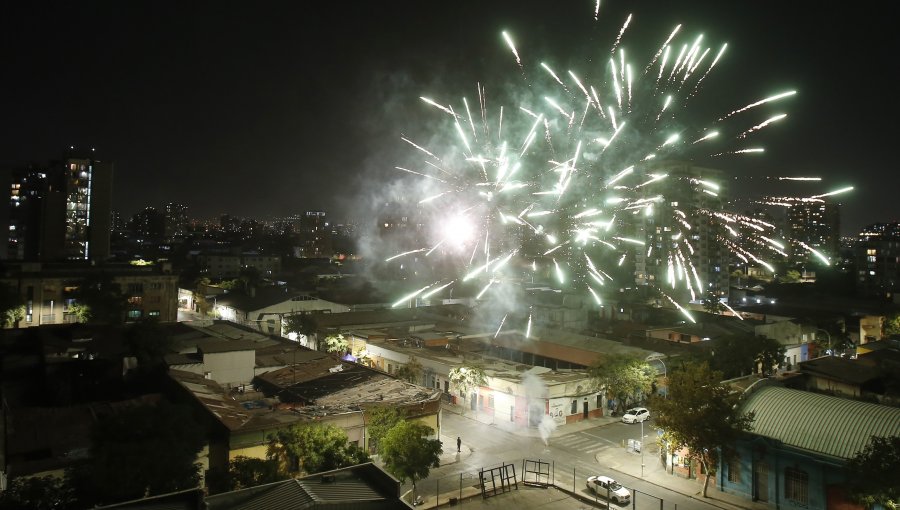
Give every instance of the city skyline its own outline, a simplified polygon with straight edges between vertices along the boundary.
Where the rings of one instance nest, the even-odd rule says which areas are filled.
[[[58,158],[69,145],[97,147],[98,158],[115,163],[113,208],[129,215],[145,207],[174,202],[188,205],[191,217],[214,217],[222,213],[257,218],[284,216],[307,210],[326,210],[331,218],[346,218],[377,189],[391,187],[410,156],[403,135],[431,136],[430,113],[418,98],[428,94],[457,104],[463,95],[473,100],[479,83],[489,99],[499,96],[517,76],[516,62],[500,35],[505,30],[515,37],[524,64],[533,67],[543,59],[581,70],[586,62],[605,61],[620,27],[630,13],[634,17],[622,40],[623,49],[657,46],[677,23],[688,34],[704,34],[713,46],[726,41],[728,51],[702,92],[713,104],[694,104],[720,113],[783,90],[797,90],[797,96],[783,105],[788,118],[759,136],[767,153],[742,160],[722,158],[720,167],[747,181],[731,189],[771,189],[776,176],[822,176],[823,183],[808,195],[853,185],[842,206],[842,232],[851,234],[867,224],[900,220],[886,175],[888,145],[877,140],[891,134],[877,125],[894,117],[889,110],[874,118],[853,99],[886,97],[886,80],[866,79],[889,62],[886,48],[874,43],[887,16],[743,2],[723,6],[702,1],[680,9],[662,4],[634,6],[610,1],[596,2],[573,2],[562,7],[533,2],[460,3],[430,8],[403,1],[378,6],[352,3],[335,6],[208,4],[117,5],[96,2],[54,6],[15,6],[4,30],[11,74],[2,164],[11,167]]]

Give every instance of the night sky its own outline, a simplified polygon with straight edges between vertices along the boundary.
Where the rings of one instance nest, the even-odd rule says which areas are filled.
[[[2,22],[3,91],[0,165],[7,167],[56,159],[68,145],[96,148],[98,158],[115,162],[114,208],[126,214],[171,201],[187,204],[191,217],[206,218],[226,213],[263,219],[321,208],[336,220],[365,215],[361,204],[398,178],[395,166],[407,164],[413,155],[400,136],[427,136],[436,112],[418,99],[421,95],[456,103],[464,96],[477,104],[476,82],[486,86],[488,101],[527,84],[500,32],[507,29],[529,74],[543,61],[588,74],[593,66],[602,66],[628,13],[634,16],[621,44],[638,63],[645,64],[676,24],[682,23],[682,41],[701,33],[714,50],[727,41],[728,51],[704,83],[691,107],[707,120],[783,90],[797,89],[797,95],[777,106],[789,117],[759,133],[753,144],[766,147],[766,154],[717,160],[715,164],[741,178],[737,190],[760,189],[782,195],[766,176],[822,176],[824,181],[806,188],[808,196],[851,185],[856,189],[843,197],[843,231],[848,234],[873,221],[900,221],[894,149],[897,143],[896,54],[895,13],[888,4],[866,2],[838,4],[769,1],[637,2],[602,0],[598,20],[594,20],[594,1],[426,1],[367,2],[16,2],[5,6]]]

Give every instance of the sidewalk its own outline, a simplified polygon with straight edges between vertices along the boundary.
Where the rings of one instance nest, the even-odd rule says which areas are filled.
[[[624,448],[608,453],[597,453],[596,458],[599,465],[608,468],[612,476],[619,472],[700,501],[727,510],[771,510],[769,505],[719,491],[711,480],[705,499],[702,495],[702,481],[668,473],[659,456],[659,446],[648,440],[643,455],[626,452]],[[443,410],[474,420],[494,426],[523,437],[540,437],[540,431],[533,429],[516,427],[505,421],[493,421],[492,417],[483,412],[479,414],[452,404],[444,403]],[[620,421],[618,417],[603,416],[560,426],[551,435],[557,437]],[[472,450],[464,442],[460,454],[456,450],[456,438],[441,436],[445,450],[441,456],[441,466],[454,463],[472,454]],[[463,491],[463,499],[481,494],[478,490],[470,487]],[[434,501],[427,501],[419,508],[434,508]],[[576,486],[570,495],[581,498]],[[568,492],[568,487],[559,487],[560,489]],[[441,495],[441,502],[448,500]]]
[[[771,509],[770,505],[755,502],[745,498],[720,491],[711,479],[707,492],[707,497],[702,497],[703,481],[696,479],[689,479],[679,475],[669,473],[660,458],[658,445],[647,441],[643,455],[621,451],[614,455],[606,454],[597,454],[596,459],[601,466],[606,466],[612,473],[619,472],[672,491],[677,492],[683,495],[726,510],[756,510]],[[642,461],[644,465],[642,470],[641,465]]]

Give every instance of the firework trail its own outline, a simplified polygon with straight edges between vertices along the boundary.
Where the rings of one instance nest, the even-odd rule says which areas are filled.
[[[508,45],[516,59],[516,63],[519,65],[520,69],[523,69],[522,63],[514,44],[510,36],[505,31],[501,34]]]
[[[411,301],[444,294],[455,287],[474,284],[476,300],[507,300],[495,337],[508,323],[531,331],[532,312],[522,312],[503,289],[530,281],[553,282],[554,287],[582,292],[599,305],[606,290],[635,285],[653,290],[692,320],[681,303],[724,292],[720,269],[711,267],[710,259],[728,262],[730,257],[775,271],[771,261],[787,255],[774,224],[725,210],[727,191],[716,183],[725,181],[725,172],[701,166],[694,162],[763,153],[763,147],[728,147],[787,117],[783,113],[758,123],[740,121],[737,114],[794,96],[795,90],[769,96],[706,122],[697,122],[685,106],[724,55],[724,44],[712,60],[701,35],[686,43],[677,41],[683,26],[676,25],[637,77],[631,71],[634,64],[626,58],[624,35],[633,18],[629,15],[619,32],[606,65],[583,72],[557,73],[543,61],[536,67],[525,66],[508,32],[501,33],[527,82],[515,95],[519,102],[500,112],[498,120],[490,122],[483,84],[477,86],[479,119],[474,118],[466,98],[457,107],[421,96],[444,125],[436,141],[426,144],[407,136],[402,139],[425,158],[420,168],[400,170],[428,181],[428,191],[419,202],[430,230],[418,246],[412,246],[386,260],[434,259],[423,264],[448,270],[445,274],[426,272],[429,283],[394,303],[409,306]],[[759,204],[782,205],[793,201],[768,198]],[[532,78],[525,75],[525,68],[542,70]],[[496,135],[488,136],[488,125],[497,125]],[[818,200],[847,189],[810,197]]]

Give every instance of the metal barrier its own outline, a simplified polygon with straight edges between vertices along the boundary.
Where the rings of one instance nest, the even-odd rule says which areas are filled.
[[[586,502],[592,502],[600,507],[617,508],[630,508],[634,510],[677,510],[677,504],[631,487],[625,487],[632,493],[631,504],[626,506],[606,505],[606,498],[586,488],[585,481],[590,474],[598,474],[583,467],[561,466],[554,461],[538,459],[521,459],[522,464],[521,473],[517,476],[515,465],[518,461],[503,461],[502,463],[472,471],[445,476],[433,476],[417,482],[417,495],[422,498],[417,507],[427,509],[463,505],[475,498],[482,500],[514,490],[519,490],[518,483],[535,486],[556,488]],[[404,485],[411,489],[411,483]]]

